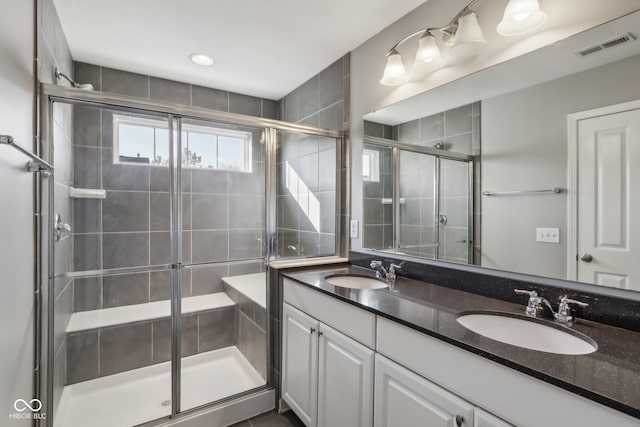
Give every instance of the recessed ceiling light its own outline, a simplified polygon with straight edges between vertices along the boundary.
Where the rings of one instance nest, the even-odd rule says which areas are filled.
[[[209,66],[214,65],[215,62],[214,59],[204,54],[191,54],[189,57],[192,62],[198,65]]]

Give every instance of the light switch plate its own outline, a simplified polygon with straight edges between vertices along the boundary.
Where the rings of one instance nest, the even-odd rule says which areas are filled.
[[[536,242],[550,243],[554,243],[559,244],[560,242],[560,232],[559,228],[547,228],[537,227],[536,230]]]
[[[351,220],[350,223],[350,238],[356,239],[359,238],[359,221],[357,220]]]

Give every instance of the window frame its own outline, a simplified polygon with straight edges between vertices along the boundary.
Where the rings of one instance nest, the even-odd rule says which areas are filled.
[[[157,141],[156,130],[161,129],[168,130],[169,126],[167,121],[142,117],[137,117],[118,114],[113,114],[113,164],[143,166],[166,167],[166,165],[153,163],[156,156],[157,149],[156,145]],[[208,170],[251,173],[253,169],[252,164],[252,144],[253,136],[251,132],[235,130],[192,124],[182,124],[181,131],[184,136],[182,147],[189,149],[189,133],[195,133],[215,136],[215,167],[203,167],[193,166],[184,163],[180,166],[184,169]],[[120,160],[120,125],[128,125],[144,127],[148,127],[154,129],[153,153],[154,157],[150,159],[150,163],[130,162]],[[219,168],[220,159],[219,154],[219,137],[223,137],[238,138],[242,140],[243,150],[241,169],[229,168]]]

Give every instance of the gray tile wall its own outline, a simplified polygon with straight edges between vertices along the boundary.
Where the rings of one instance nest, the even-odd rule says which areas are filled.
[[[266,332],[267,328],[267,313],[266,309],[247,297],[243,294],[225,283],[224,288],[226,293],[236,304],[234,311],[235,321],[235,326],[234,337],[238,348],[261,376],[266,379],[267,377],[267,336]]]
[[[68,189],[72,182],[73,128],[73,113],[71,107],[61,104],[55,104],[53,111],[53,127],[51,135],[47,126],[42,126],[42,137],[45,159],[48,154],[47,144],[52,138],[56,146],[53,156],[53,161],[56,171],[54,175],[55,209],[61,214],[63,221],[73,225],[72,207]],[[52,0],[37,0],[38,16],[38,78],[41,83],[55,83],[55,68],[69,76],[73,76],[73,62],[68,45]],[[46,369],[53,369],[53,410],[42,409],[52,416],[58,406],[66,373],[66,341],[65,330],[73,310],[73,297],[74,281],[69,279],[56,279],[54,289],[54,366],[48,367],[44,363],[42,379],[46,382]],[[56,272],[70,271],[73,264],[73,239],[67,239],[55,244]],[[48,300],[45,293],[43,301]],[[49,221],[45,216],[42,221]],[[46,389],[46,383],[41,389]]]
[[[370,136],[379,138],[390,139],[394,139],[393,132],[393,126],[368,121],[364,120],[364,136]]]
[[[153,77],[75,61],[74,70],[75,80],[80,83],[90,83],[94,85],[95,90],[105,92],[179,104],[209,109],[272,119],[277,119],[278,101],[249,96],[221,90]]]
[[[336,221],[340,219],[336,207],[336,186],[338,170],[336,166],[336,148],[335,139],[287,132],[279,133],[280,144],[277,154],[277,213],[277,257],[309,257],[336,254]]]
[[[446,151],[478,156],[480,155],[480,101],[474,103],[397,125],[392,128],[393,139],[402,142],[415,145],[432,147],[441,142],[443,143]]]
[[[346,230],[350,208],[348,185],[349,169],[348,140],[340,147],[336,147],[331,138],[307,137],[291,133],[281,133],[278,154],[278,201],[277,205],[278,229],[278,257],[305,257],[332,254],[342,250],[335,247],[335,226],[338,222]],[[350,115],[350,55],[347,54],[310,79],[279,101],[279,118],[284,121],[333,130],[348,130]],[[311,224],[305,214],[307,196],[298,194],[286,185],[286,171],[287,165],[299,176],[313,194],[313,201],[320,204],[321,224]],[[342,198],[336,204],[335,183],[342,185]],[[342,165],[335,165],[336,149],[341,150]],[[342,237],[339,246],[348,247],[348,238]]]
[[[67,371],[64,380],[67,385],[155,364],[170,361],[171,326],[169,317],[156,320],[130,323],[109,327],[71,333],[67,335],[66,358]],[[235,332],[238,328],[236,324],[235,305],[191,314],[186,314],[181,317],[182,330],[181,347],[183,357],[227,347],[237,345]]]

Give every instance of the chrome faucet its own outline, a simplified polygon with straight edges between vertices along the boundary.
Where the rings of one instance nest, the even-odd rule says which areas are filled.
[[[527,316],[533,317],[537,317],[538,309],[546,309],[551,313],[550,318],[551,317],[560,323],[570,325],[575,321],[575,317],[572,314],[570,304],[575,304],[585,308],[588,304],[583,302],[571,299],[565,295],[560,298],[559,308],[557,314],[553,309],[549,301],[544,298],[539,296],[536,291],[514,289],[515,294],[524,294],[529,295],[528,303],[525,312]]]
[[[571,324],[575,321],[575,318],[572,314],[570,304],[574,304],[578,305],[582,307],[587,307],[589,304],[576,300],[570,299],[566,295],[561,297],[559,306],[558,311],[555,315],[556,320],[562,323]]]
[[[547,309],[550,313],[548,317],[555,318],[556,314],[553,309],[549,301],[542,297],[538,295],[536,291],[523,290],[519,289],[515,289],[514,291],[516,294],[520,294],[529,295],[529,300],[525,312],[526,315],[530,317],[537,317],[538,313],[538,308],[543,310]]]
[[[383,265],[381,260],[373,260],[370,264],[370,268],[376,270],[376,277],[384,279],[388,281],[392,281],[396,279],[396,272],[401,270],[401,265],[397,265],[393,263],[390,263],[388,271]]]

